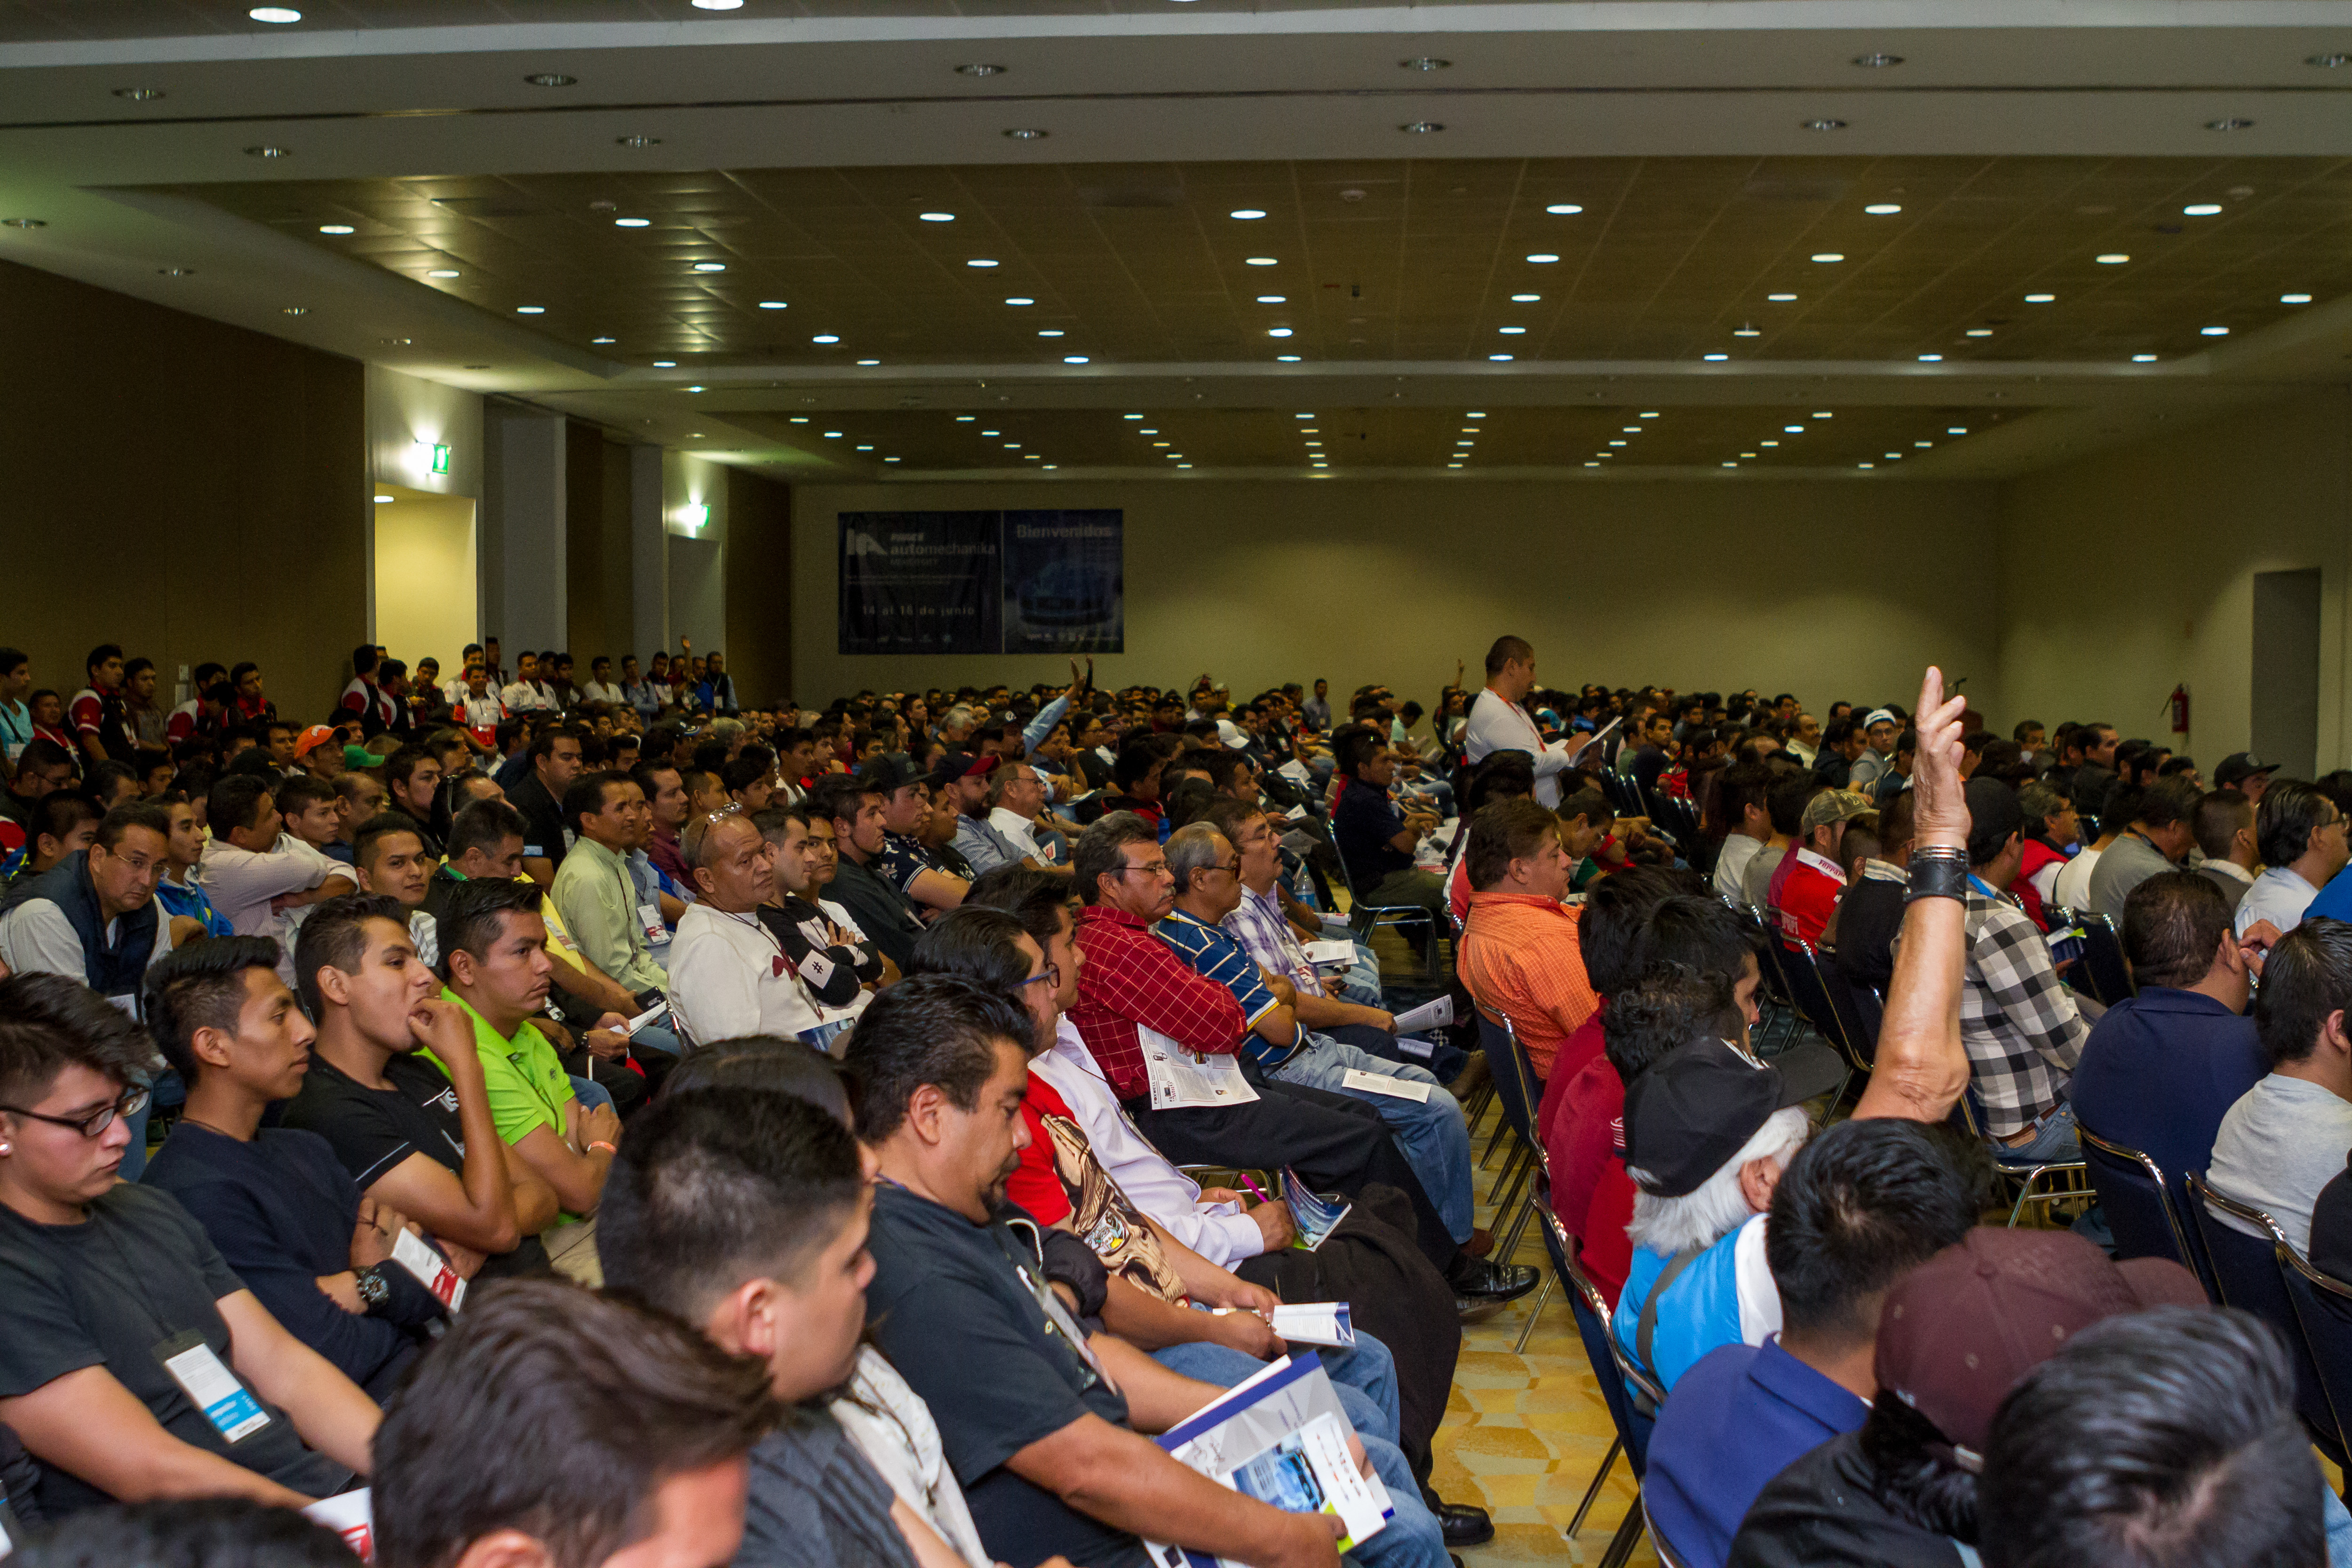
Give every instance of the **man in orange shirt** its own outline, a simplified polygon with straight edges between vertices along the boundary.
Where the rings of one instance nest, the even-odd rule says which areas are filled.
[[[1560,1047],[1599,1006],[1581,959],[1578,910],[1563,906],[1570,868],[1557,816],[1528,798],[1502,800],[1482,810],[1473,821],[1465,860],[1473,894],[1458,967],[1479,1008],[1488,1015],[1508,1020],[1524,1044],[1536,1074],[1549,1079]],[[1584,1064],[1579,1059],[1563,1064],[1571,1075]]]

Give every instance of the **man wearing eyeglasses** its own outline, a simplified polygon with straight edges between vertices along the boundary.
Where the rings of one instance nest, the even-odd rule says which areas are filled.
[[[329,1362],[289,1333],[230,1270],[201,1228],[168,1194],[118,1178],[152,1046],[135,1024],[75,981],[44,973],[0,982],[0,1300],[7,1302],[8,1331],[0,1335],[0,1417],[42,1466],[37,1502],[49,1518],[122,1499],[238,1497],[290,1509],[346,1490],[370,1468],[370,1443],[381,1416],[373,1402]]]

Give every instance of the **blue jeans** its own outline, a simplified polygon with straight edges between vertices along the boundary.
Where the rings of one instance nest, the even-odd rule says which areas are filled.
[[[574,1075],[568,1075],[574,1092],[574,1096],[584,1111],[601,1108],[612,1109],[614,1103],[609,1091],[591,1079]]]
[[[1375,1056],[1326,1036],[1309,1034],[1307,1045],[1281,1066],[1268,1069],[1267,1076],[1283,1082],[1348,1095],[1372,1106],[1389,1126],[1455,1243],[1468,1242],[1474,1231],[1470,1150],[1466,1123],[1457,1101],[1427,1068]],[[1343,1077],[1351,1068],[1432,1086],[1425,1102],[1344,1087]]]
[[[1360,942],[1356,942],[1354,961],[1346,973],[1338,977],[1338,988],[1342,999],[1363,1005],[1379,1006],[1382,1005],[1382,992],[1378,957],[1372,949]],[[1325,935],[1330,934],[1327,926]]]
[[[649,1025],[637,1032],[632,1038],[632,1046],[660,1051],[673,1058],[682,1057],[683,1044],[676,1034],[666,1028]]]
[[[1342,1406],[1389,1494],[1394,1515],[1380,1533],[1348,1555],[1350,1559],[1379,1568],[1451,1568],[1440,1524],[1424,1502],[1409,1463],[1396,1445],[1397,1422],[1392,1359],[1383,1344],[1359,1331],[1357,1345],[1349,1351],[1318,1350]],[[1263,1371],[1265,1364],[1228,1346],[1194,1342],[1154,1352],[1152,1358],[1177,1373],[1221,1387],[1233,1387]],[[1386,1408],[1358,1383],[1342,1379],[1365,1377],[1373,1366],[1385,1388]]]
[[[1322,1031],[1332,1037],[1388,1061],[1423,1068],[1441,1083],[1449,1083],[1460,1076],[1469,1058],[1466,1052],[1436,1036],[1397,1037],[1370,1025],[1341,1025]],[[1407,1039],[1413,1041],[1420,1048],[1405,1044]]]
[[[2039,1163],[2078,1161],[2083,1158],[2077,1129],[2075,1112],[2070,1102],[2062,1102],[2047,1116],[2030,1142],[2014,1147],[1993,1145],[1996,1163],[2005,1167],[2028,1167]],[[2100,1206],[2095,1204],[2074,1221],[2072,1228],[2103,1247],[2112,1250],[2115,1240]]]

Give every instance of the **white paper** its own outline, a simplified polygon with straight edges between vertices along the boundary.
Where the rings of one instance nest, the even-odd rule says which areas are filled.
[[[1354,964],[1357,950],[1353,942],[1343,939],[1328,938],[1308,942],[1303,945],[1303,950],[1310,963],[1318,964]]]
[[[311,1503],[299,1510],[303,1516],[336,1532],[362,1562],[373,1562],[372,1500],[371,1489],[364,1487]]]
[[[1430,1041],[1410,1037],[1399,1037],[1395,1042],[1398,1049],[1403,1054],[1425,1062],[1433,1059],[1434,1045]]]
[[[1307,763],[1293,757],[1280,765],[1276,771],[1302,785],[1312,787],[1312,776]]]
[[[1193,1052],[1165,1036],[1139,1024],[1139,1042],[1146,1067],[1151,1104],[1155,1110],[1235,1105],[1257,1101],[1259,1095],[1244,1076],[1237,1058],[1230,1055],[1205,1055]]]
[[[1310,815],[1307,807],[1302,804],[1294,806],[1281,816],[1280,821],[1295,823],[1307,820]]]
[[[163,1364],[194,1405],[209,1419],[227,1442],[233,1444],[269,1425],[270,1418],[254,1397],[226,1368],[207,1344],[200,1343],[169,1358]]]
[[[1346,1302],[1279,1303],[1268,1316],[1273,1331],[1286,1342],[1344,1348],[1350,1347],[1357,1342]]]
[[[633,1037],[667,1010],[667,1002],[659,1003],[643,1014],[630,1019],[625,1026],[627,1034]]]
[[[1349,1068],[1343,1073],[1343,1088],[1425,1103],[1433,1086]]]
[[[421,1281],[453,1314],[459,1310],[467,1284],[435,1249],[404,1227],[395,1235],[393,1259]]]
[[[1394,1031],[1399,1034],[1412,1033],[1429,1028],[1440,1028],[1451,1026],[1455,1020],[1452,994],[1443,994],[1423,1005],[1394,1016]]]

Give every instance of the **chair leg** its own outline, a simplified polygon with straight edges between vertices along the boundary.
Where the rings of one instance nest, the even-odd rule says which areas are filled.
[[[1514,1354],[1523,1352],[1547,1301],[1553,1284],[1552,1279],[1548,1274],[1542,1282],[1529,1315],[1514,1347]],[[1507,1262],[1508,1254],[1504,1255]]]
[[[1496,1147],[1511,1130],[1507,1117],[1498,1117],[1496,1130],[1490,1136],[1486,1149],[1479,1161],[1479,1168],[1484,1169],[1490,1163]]]
[[[1567,1531],[1567,1535],[1572,1539],[1580,1530],[1587,1514],[1597,1499],[1622,1448],[1622,1437],[1614,1437],[1601,1465],[1596,1472]]]
[[[1646,1528],[1637,1496],[1601,1562],[1600,1568],[1623,1568],[1634,1551],[1645,1538]]]
[[[1506,1234],[1496,1249],[1495,1258],[1498,1265],[1507,1266],[1513,1258],[1534,1211],[1535,1193],[1530,1184],[1529,1189],[1519,1200],[1516,1213]]]

